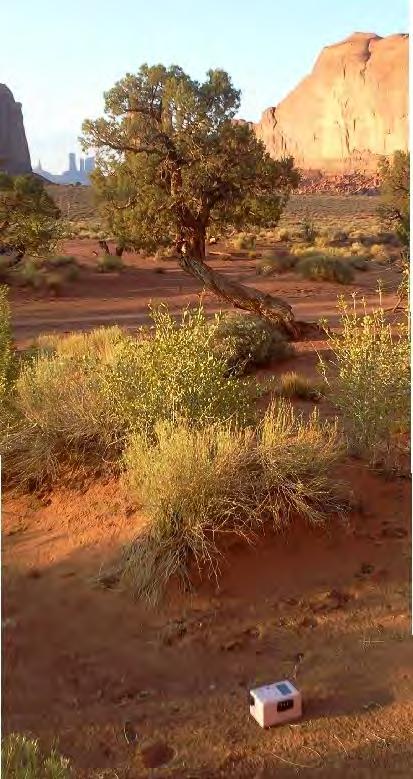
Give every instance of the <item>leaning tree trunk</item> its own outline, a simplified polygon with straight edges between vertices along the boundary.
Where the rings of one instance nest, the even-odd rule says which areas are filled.
[[[281,298],[272,296],[254,288],[229,280],[222,274],[212,269],[200,258],[184,253],[180,256],[180,264],[186,271],[196,278],[219,298],[237,308],[245,310],[271,322],[284,331],[291,340],[298,340],[302,332],[301,323],[296,322],[291,306]]]

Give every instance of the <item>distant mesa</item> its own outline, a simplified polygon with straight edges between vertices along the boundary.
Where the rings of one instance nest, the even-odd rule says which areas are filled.
[[[406,33],[381,37],[373,33],[356,32],[346,39],[322,50],[311,73],[275,107],[268,108],[253,128],[273,158],[292,155],[298,167],[305,170],[320,170],[333,173],[344,173],[352,171],[369,172],[376,170],[379,157],[391,155],[395,150],[408,150],[408,57],[409,37]]]
[[[14,97],[10,89],[5,84],[0,84],[0,170],[11,175],[16,175],[30,173],[32,169],[29,150],[25,133],[21,103],[15,101]]]
[[[54,174],[43,169],[39,160],[38,165],[33,169],[33,172],[53,183],[60,184],[79,184],[88,185],[90,182],[90,174],[93,170],[95,166],[95,157],[79,158],[79,169],[77,168],[76,157],[75,153],[69,153],[69,168],[61,174]]]

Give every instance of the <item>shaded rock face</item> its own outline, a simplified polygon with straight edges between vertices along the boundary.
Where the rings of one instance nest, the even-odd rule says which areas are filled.
[[[28,146],[24,128],[21,104],[15,101],[12,93],[6,85],[0,83],[0,170],[13,175],[28,173],[32,170]]]
[[[372,33],[355,33],[342,42],[324,48],[318,58],[312,71],[278,106],[267,109],[254,127],[257,134],[273,157],[293,155],[298,167],[310,170],[318,169],[340,172],[349,170],[372,171],[376,169],[379,157],[408,148],[408,34],[398,34],[382,38]]]

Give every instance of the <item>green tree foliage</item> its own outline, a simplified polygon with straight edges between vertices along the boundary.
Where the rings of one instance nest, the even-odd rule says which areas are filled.
[[[395,230],[402,244],[409,250],[410,240],[410,156],[408,152],[396,151],[393,156],[392,160],[385,159],[380,163],[379,171],[381,178],[381,203],[379,207],[379,212],[386,225]]]
[[[203,84],[191,79],[181,68],[143,65],[136,75],[128,74],[105,94],[105,116],[94,121],[86,120],[83,126],[83,146],[97,150],[97,168],[93,175],[93,185],[111,231],[123,245],[150,250],[160,246],[174,245],[179,253],[204,260],[207,229],[213,229],[215,234],[234,229],[276,225],[291,190],[299,182],[292,158],[274,162],[247,123],[233,121],[240,104],[240,92],[234,88],[227,73],[221,70],[210,70]]]
[[[59,222],[60,212],[53,200],[48,194],[40,180],[31,175],[12,177],[4,173],[0,173],[0,251],[11,251],[16,252],[22,256],[27,253],[34,255],[51,252],[54,248],[61,236],[61,230]]]

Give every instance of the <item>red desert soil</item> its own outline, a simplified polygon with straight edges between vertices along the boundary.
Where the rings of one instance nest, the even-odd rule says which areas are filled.
[[[61,489],[46,497],[4,495],[3,504],[3,655],[4,667],[3,730],[32,733],[46,748],[57,740],[60,751],[71,759],[75,778],[148,779],[152,777],[183,779],[268,779],[295,776],[306,769],[315,777],[409,777],[413,760],[412,735],[412,655],[409,612],[410,524],[410,482],[373,475],[360,463],[348,461],[339,474],[354,491],[354,509],[345,523],[332,518],[326,529],[308,529],[298,522],[280,535],[270,531],[252,547],[234,540],[226,543],[219,588],[214,581],[199,581],[191,594],[171,587],[162,605],[150,610],[113,586],[97,586],[96,575],[138,529],[142,518],[132,512],[116,480],[100,481],[73,491]],[[159,263],[167,272],[158,275],[146,260],[127,257],[131,266],[118,276],[100,276],[91,268],[60,298],[51,300],[16,291],[12,295],[13,320],[18,342],[23,345],[39,332],[90,327],[101,323],[118,322],[133,327],[145,320],[148,300],[165,299],[174,310],[197,299],[197,285],[172,262]],[[336,295],[358,290],[373,302],[378,273],[357,274],[356,284],[346,288],[308,282],[290,274],[263,280],[255,278],[253,260],[211,261],[220,269],[290,299],[298,316],[310,319],[335,315]],[[248,714],[248,689],[260,684],[294,676],[304,695],[303,721],[264,732]],[[314,343],[299,344],[299,357],[276,370],[291,368],[314,376]],[[65,247],[92,264],[92,241]],[[207,307],[217,308],[211,297]]]
[[[37,293],[30,289],[12,289],[11,296],[14,335],[18,344],[24,346],[42,332],[67,332],[116,323],[133,330],[148,320],[148,303],[167,302],[171,311],[178,311],[188,304],[197,304],[201,290],[198,282],[183,271],[175,260],[157,261],[132,254],[125,255],[125,269],[119,273],[98,274],[96,270],[96,258],[93,254],[98,242],[91,240],[66,241],[64,253],[76,256],[84,266],[79,281],[67,285],[58,297]],[[211,247],[208,261],[212,267],[225,273],[237,280],[285,298],[292,305],[297,318],[313,321],[326,316],[333,325],[337,318],[336,299],[341,293],[349,297],[354,292],[366,297],[369,303],[377,302],[377,281],[380,277],[392,292],[389,306],[396,300],[394,293],[400,281],[399,274],[372,261],[372,271],[356,273],[354,283],[346,286],[325,282],[311,282],[292,272],[270,277],[256,276],[255,260],[246,258],[245,253],[232,253],[233,260],[221,260],[219,247]],[[219,310],[220,304],[214,296],[208,294],[204,299],[205,308],[211,312]]]
[[[171,589],[164,603],[153,610],[146,609],[125,593],[96,586],[93,577],[139,526],[115,482],[97,483],[83,492],[58,491],[47,499],[5,496],[3,511],[3,591],[4,731],[32,732],[47,746],[57,737],[60,750],[72,759],[76,777],[195,777],[287,777],[296,775],[294,764],[311,766],[316,777],[369,777],[408,776],[413,755],[411,729],[413,681],[409,610],[409,483],[404,480],[385,481],[357,464],[348,464],[341,474],[354,487],[356,508],[346,524],[334,520],[326,530],[304,528],[299,523],[282,535],[268,534],[252,548],[238,542],[228,543],[219,589],[214,582],[201,582],[191,595]],[[304,694],[305,718],[295,725],[263,732],[248,715],[248,689],[261,683],[292,676],[298,654],[303,656],[297,670],[297,682]],[[124,728],[136,734],[136,743],[126,743]]]

